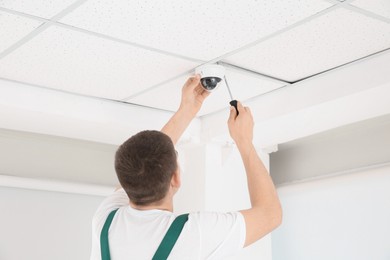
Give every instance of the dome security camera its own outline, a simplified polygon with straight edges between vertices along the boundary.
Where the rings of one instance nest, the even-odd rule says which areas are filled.
[[[231,93],[229,86],[226,80],[225,73],[225,69],[222,65],[214,64],[207,64],[196,68],[195,73],[200,75],[201,79],[200,81],[202,86],[205,90],[210,92],[216,89],[218,83],[222,81],[222,79],[225,79],[225,83],[229,93],[231,100],[229,104],[235,108],[237,115],[236,113],[237,117],[239,115],[239,111],[237,107],[237,100],[234,100]]]
[[[223,66],[215,64],[207,64],[196,68],[195,73],[200,75],[201,77],[201,84],[204,89],[210,92],[214,90],[217,86],[219,82],[221,82],[225,75],[225,69]]]

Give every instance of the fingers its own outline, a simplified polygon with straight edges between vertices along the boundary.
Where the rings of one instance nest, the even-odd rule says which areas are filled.
[[[205,98],[211,93],[207,91],[201,86],[201,83],[198,83],[198,84],[195,88],[194,90],[196,94],[203,97],[204,98]]]
[[[241,114],[242,111],[244,113],[248,113],[252,118],[252,113],[249,107],[244,107],[241,102],[238,101],[237,104],[237,108]]]
[[[197,74],[196,75],[189,77],[184,86],[189,88],[194,89],[197,87],[200,82],[200,76],[201,75]]]
[[[186,84],[185,87],[186,87],[190,90],[189,91],[193,90],[197,97],[200,97],[200,100],[202,100],[202,103],[210,94],[210,92],[204,89],[201,84],[200,81],[200,76],[201,75],[197,74],[196,75],[188,79]]]
[[[204,90],[200,83],[198,83],[195,88],[194,90],[195,92],[196,93],[200,95],[202,94]]]
[[[237,113],[234,107],[231,106],[230,109],[230,113],[229,117],[228,122],[230,122],[234,121],[235,117],[236,119]]]
[[[246,113],[247,111],[252,118],[252,113],[250,108],[249,107],[245,107]]]
[[[253,120],[253,116],[250,108],[249,107],[245,107],[245,109],[247,113],[248,114],[250,119],[252,122],[253,123],[254,123]]]
[[[240,101],[237,101],[237,108],[240,113],[244,111],[245,111],[245,109]]]
[[[244,107],[240,101],[237,101],[237,109],[241,115],[241,113],[248,113],[251,118],[252,118],[252,113],[249,107]],[[237,111],[235,110],[233,106],[231,106],[230,109],[230,114],[229,121],[231,118],[235,118],[239,115],[237,115]]]
[[[201,96],[204,98],[208,97],[210,94],[210,92],[205,90],[206,89],[203,89],[202,85],[201,87],[199,82],[199,85],[199,86],[202,90]]]

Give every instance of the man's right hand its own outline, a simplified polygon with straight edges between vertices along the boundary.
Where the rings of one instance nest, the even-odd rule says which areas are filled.
[[[251,204],[251,208],[240,211],[245,220],[246,230],[246,235],[245,246],[248,246],[273,230],[280,225],[282,217],[282,209],[275,188],[267,170],[260,159],[252,142],[253,138],[253,130],[254,124],[251,112],[248,107],[243,107],[239,101],[237,107],[239,112],[238,116],[234,107],[231,107],[229,120],[228,121],[229,131],[231,136],[235,142],[240,153],[243,161],[247,177],[248,188]]]
[[[228,124],[229,130],[230,135],[237,145],[252,143],[253,137],[253,131],[254,123],[252,115],[249,107],[243,107],[241,102],[237,102],[237,108],[239,112],[238,116],[235,108],[231,105],[230,112],[230,116],[228,120]]]

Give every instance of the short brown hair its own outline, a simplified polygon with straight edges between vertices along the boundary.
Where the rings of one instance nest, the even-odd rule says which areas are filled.
[[[175,148],[169,136],[159,131],[153,131],[147,130],[139,133],[131,137],[118,148],[115,157],[115,169],[120,183],[126,192],[131,202],[137,205],[147,205],[159,201],[165,197],[168,191],[171,179],[173,174],[178,168]]]

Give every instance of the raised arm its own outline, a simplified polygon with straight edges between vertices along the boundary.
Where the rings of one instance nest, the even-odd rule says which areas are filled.
[[[282,217],[282,209],[273,183],[268,172],[259,157],[252,142],[253,136],[253,128],[254,124],[251,112],[248,107],[243,107],[239,101],[238,104],[239,116],[233,107],[231,108],[228,122],[229,130],[231,136],[235,142],[241,155],[245,168],[247,176],[247,181],[251,204],[251,209],[239,211],[244,215],[246,226],[246,238],[245,247],[258,240],[262,237],[267,234],[280,225]]]
[[[200,83],[200,75],[194,75],[187,80],[182,89],[182,94],[180,106],[177,112],[175,113],[161,130],[161,132],[165,133],[171,138],[174,146],[180,138],[183,133],[193,119],[199,111],[205,99],[210,93],[203,89]],[[122,187],[119,184],[116,188],[116,191]]]
[[[181,102],[180,106],[178,110],[170,119],[161,131],[171,137],[173,143],[176,144],[179,139],[185,130],[196,115],[199,111],[201,107],[204,100],[210,93],[204,90],[200,83],[200,78],[198,74],[194,76],[189,78],[182,88],[182,93]]]

